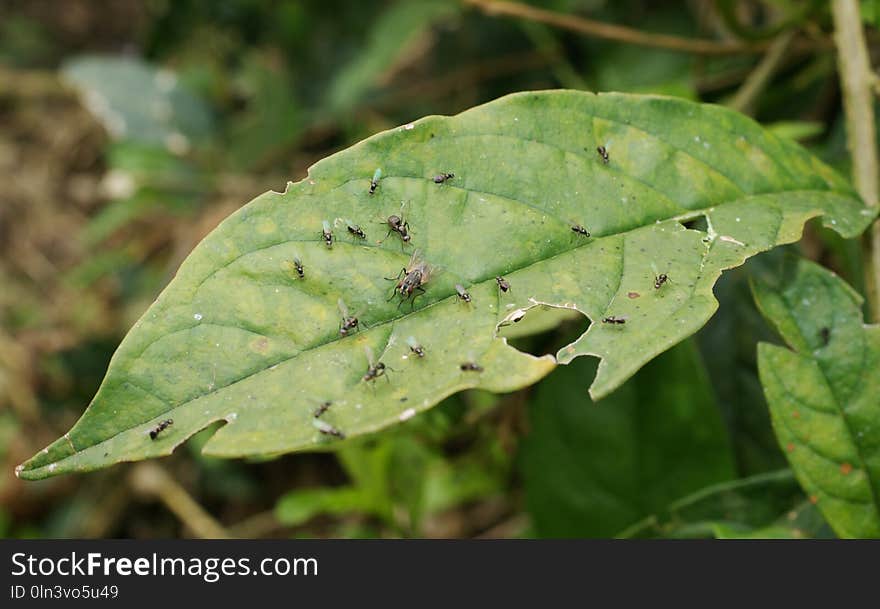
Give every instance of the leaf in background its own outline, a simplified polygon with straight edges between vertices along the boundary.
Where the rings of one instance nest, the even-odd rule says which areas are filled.
[[[718,307],[711,289],[723,269],[735,267],[754,254],[797,239],[807,218],[819,216],[845,236],[858,234],[874,216],[841,178],[796,145],[767,134],[755,122],[724,108],[661,97],[553,91],[515,94],[452,117],[430,117],[377,135],[314,165],[305,181],[262,195],[224,221],[188,256],[175,278],[122,342],[90,407],[72,430],[18,469],[21,476],[35,478],[168,454],[194,432],[222,419],[226,423],[205,446],[206,453],[229,457],[304,450],[334,441],[315,428],[314,407],[326,399],[334,404],[323,421],[350,436],[380,430],[433,406],[444,397],[470,387],[504,393],[536,382],[555,366],[554,358],[521,354],[496,336],[497,325],[542,304],[579,310],[596,323],[556,356],[564,364],[583,354],[602,357],[590,392],[596,400],[612,392],[649,360],[698,330]],[[399,303],[390,291],[415,247],[436,270],[418,300]],[[403,213],[413,241],[405,246],[393,233],[385,241],[381,219]],[[340,336],[339,298],[361,319],[361,332]],[[361,380],[369,366],[365,346],[392,370],[374,383]],[[426,358],[414,357],[406,341],[411,335],[425,348]],[[148,433],[169,417],[175,424],[154,441]],[[320,236],[326,220],[337,240],[329,249]],[[459,302],[455,284],[466,285],[474,302]],[[365,240],[347,233],[348,220],[365,228]],[[682,223],[705,218],[707,231],[685,229]],[[384,172],[374,195],[367,192],[376,168]],[[513,289],[501,293],[495,279],[505,275]],[[443,171],[456,176],[440,184],[432,178]],[[588,227],[591,237],[572,231],[574,223]],[[655,289],[657,273],[668,274],[669,281]],[[304,263],[304,279],[294,271],[297,257]],[[612,315],[626,323],[597,323]],[[470,361],[484,370],[461,370]],[[596,151],[605,146],[607,162]]]
[[[445,0],[402,0],[393,4],[374,21],[370,30],[367,43],[354,60],[340,72],[333,82],[329,95],[329,104],[334,111],[344,110],[354,105],[382,79],[383,75],[396,70],[402,63],[412,61],[413,56],[420,53],[419,45],[423,45],[431,27],[439,21],[458,14],[460,9],[456,3]]]
[[[240,96],[246,103],[245,108],[230,121],[226,141],[232,165],[236,167],[260,167],[289,152],[292,143],[300,136],[305,123],[301,106],[295,96],[296,84],[290,74],[282,69],[277,58],[273,54],[252,52],[243,59],[235,81]]]
[[[828,526],[815,506],[805,501],[782,515],[774,522],[765,526],[754,528],[742,527],[723,522],[712,523],[713,536],[718,539],[792,539],[815,538],[833,538]]]
[[[824,130],[824,124],[814,121],[778,121],[765,126],[770,132],[779,137],[794,140],[799,140],[812,138],[821,134]]]
[[[759,370],[777,436],[802,486],[840,537],[880,537],[880,326],[863,324],[860,308],[862,298],[833,273],[807,260],[788,257],[775,273],[764,275],[754,283],[755,298],[760,310],[775,327],[790,349],[764,343],[758,344]]]
[[[524,443],[522,459],[528,506],[538,535],[548,537],[608,537],[647,516],[665,509],[671,502],[691,492],[734,476],[731,451],[723,424],[712,397],[711,389],[694,344],[689,340],[658,357],[636,374],[631,381],[607,398],[593,404],[582,388],[583,379],[591,376],[595,363],[583,358],[558,369],[537,387],[530,402],[531,431]]]
[[[742,477],[784,467],[786,463],[773,432],[765,399],[758,376],[756,346],[758,341],[772,339],[772,333],[755,307],[748,281],[749,275],[769,257],[775,256],[777,249],[751,259],[744,266],[725,273],[716,284],[714,292],[721,304],[719,310],[696,336],[704,363],[710,377],[713,393],[727,424],[736,455],[737,473]]]
[[[666,538],[776,538],[833,537],[827,525],[812,505],[807,502],[791,471],[787,468],[709,486],[674,502],[661,512],[650,516],[619,533],[616,537],[627,538],[661,537]]]
[[[131,57],[83,55],[66,62],[62,70],[63,78],[81,93],[85,105],[101,122],[114,138],[140,141],[145,143],[160,144],[176,154],[187,152],[192,141],[209,135],[212,128],[211,112],[200,99],[180,86],[174,73],[166,69],[153,66],[139,59]]]

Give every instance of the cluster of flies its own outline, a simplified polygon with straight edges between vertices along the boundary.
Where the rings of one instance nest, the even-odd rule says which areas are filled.
[[[430,280],[433,269],[422,257],[417,250],[412,256],[407,267],[402,268],[396,277],[385,278],[396,282],[389,301],[397,295],[401,297],[400,305],[408,299],[413,307],[415,299],[426,292],[423,286]],[[345,439],[345,434],[320,418],[332,407],[332,401],[321,402],[313,413],[316,427],[320,433],[341,439]],[[369,347],[365,347],[368,363],[367,371],[362,377],[362,382],[373,382],[382,376],[389,380],[385,373],[392,368],[380,361],[376,361]],[[357,316],[350,313],[341,297],[337,303],[342,316],[338,333],[344,337],[358,330],[361,324]],[[388,229],[385,238],[395,232],[404,244],[410,243],[409,223],[397,215],[390,215],[384,223]],[[324,220],[321,237],[327,248],[332,248],[335,238],[329,222]],[[414,357],[425,358],[425,350],[412,336],[406,340],[410,350]],[[369,183],[368,195],[373,195],[379,187],[382,174],[381,169],[376,169]],[[150,438],[155,441],[159,434],[173,424],[172,418],[161,422],[149,432]],[[463,302],[471,303],[472,297],[462,284],[455,284],[457,297]],[[462,372],[481,372],[485,369],[477,363],[469,361],[459,364]],[[356,238],[365,239],[366,235],[360,226],[347,222],[347,231]],[[456,176],[450,172],[442,172],[431,179],[436,184],[444,184]],[[500,275],[495,279],[500,292],[507,293],[512,289],[509,281]],[[293,261],[295,271],[300,279],[305,279],[305,270],[301,258],[295,257]],[[602,319],[605,324],[625,324],[627,316],[609,316]],[[581,224],[572,224],[571,229],[574,233],[589,238],[592,234]],[[598,146],[597,151],[603,164],[608,164],[610,160],[607,149],[603,146]],[[660,289],[668,280],[667,274],[657,274],[654,283],[655,289]]]
[[[385,278],[395,282],[389,301],[397,295],[401,296],[401,305],[408,299],[413,307],[415,299],[425,293],[424,285],[428,282],[434,269],[423,258],[418,250],[412,256],[408,265],[401,270],[396,277]],[[381,243],[393,233],[397,235],[403,244],[409,244],[411,240],[409,223],[399,215],[389,215],[383,223],[388,230]],[[344,337],[358,331],[363,324],[357,315],[350,312],[344,301],[340,298],[337,303],[341,315],[339,334]],[[371,383],[382,377],[388,380],[386,372],[393,369],[381,361],[376,361],[370,348],[365,347],[368,363],[368,367],[362,378],[362,382]],[[331,408],[331,401],[326,401],[319,404],[313,413],[316,428],[320,433],[342,439],[346,434],[320,418]],[[330,223],[325,220],[322,227],[321,238],[328,249],[332,249],[335,239]],[[427,353],[414,337],[410,337],[406,340],[413,357],[424,358]],[[382,174],[381,169],[377,169],[370,180],[368,194],[373,196],[379,187]],[[358,238],[365,239],[366,235],[360,226],[346,221],[347,232]],[[432,181],[436,184],[443,184],[455,177],[450,171],[433,176]],[[294,269],[300,279],[305,279],[305,271],[301,259],[294,257]],[[460,364],[461,371],[474,371],[479,372],[484,369],[473,361]],[[456,289],[461,300],[469,303],[472,299],[463,286],[457,284]],[[505,292],[510,289],[509,283],[501,276],[497,280],[500,289]]]

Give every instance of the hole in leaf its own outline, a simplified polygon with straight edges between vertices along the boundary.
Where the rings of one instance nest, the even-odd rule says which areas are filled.
[[[510,345],[523,352],[538,356],[549,354],[554,355],[559,349],[575,340],[588,329],[590,324],[588,318],[580,312],[573,309],[543,305],[521,310],[522,315],[518,312],[511,312],[507,321],[498,330],[498,336],[507,338]]]
[[[708,232],[708,223],[705,216],[701,215],[681,223],[686,229],[691,230],[696,230],[704,232]]]

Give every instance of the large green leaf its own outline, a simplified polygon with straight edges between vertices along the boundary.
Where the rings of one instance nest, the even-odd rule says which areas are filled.
[[[496,329],[542,303],[578,310],[596,322],[608,316],[629,317],[624,324],[594,323],[580,339],[557,354],[563,364],[583,354],[602,357],[590,392],[597,399],[610,393],[649,360],[699,329],[718,306],[711,288],[723,269],[739,265],[750,255],[799,238],[803,221],[817,215],[847,237],[859,233],[873,217],[842,178],[794,144],[766,133],[755,122],[724,108],[661,97],[555,91],[515,94],[452,117],[430,117],[377,135],[314,165],[305,180],[262,195],[227,219],[190,254],[175,278],[121,344],[92,403],[74,429],[18,469],[21,476],[33,478],[166,454],[196,431],[219,419],[227,422],[204,447],[210,455],[233,456],[274,453],[311,448],[335,441],[315,428],[312,410],[324,399],[334,403],[324,420],[350,436],[380,429],[432,406],[445,396],[470,387],[505,392],[537,381],[556,365],[554,358],[523,355],[496,337]],[[389,299],[393,278],[407,262],[415,247],[438,269],[414,304]],[[394,234],[380,243],[386,231],[378,222],[396,212],[408,220],[413,241],[405,246]],[[341,338],[337,300],[361,315],[362,332]],[[368,368],[365,345],[394,370],[374,384],[360,380]],[[332,225],[337,242],[329,249],[320,238],[324,220]],[[424,346],[426,358],[412,357],[406,341],[411,335]],[[368,232],[365,240],[346,233],[346,219],[359,224]],[[469,288],[473,303],[459,302],[454,289],[459,282]],[[175,423],[152,441],[148,432],[168,417]],[[682,222],[705,217],[706,231],[686,229]],[[376,168],[384,172],[374,195],[367,191]],[[505,275],[513,290],[502,294],[494,279]],[[438,185],[431,177],[449,171],[456,177]],[[298,278],[292,261],[302,259],[306,278]],[[655,274],[666,273],[670,280],[655,290]],[[473,361],[485,370],[463,371],[460,364]],[[572,231],[575,224],[588,228],[590,237]],[[596,152],[599,145],[607,149],[607,162]]]
[[[592,403],[580,384],[595,368],[595,362],[583,358],[557,370],[539,385],[529,406],[532,430],[524,444],[523,467],[529,509],[537,534],[552,537],[610,536],[647,516],[663,510],[675,500],[696,490],[734,477],[733,461],[724,426],[693,341],[689,341],[666,352],[639,371],[631,382],[604,400]]]
[[[791,349],[759,343],[759,370],[777,437],[803,487],[837,533],[843,537],[880,537],[880,326],[863,324],[860,307],[862,298],[832,272],[805,260],[787,257],[785,263],[773,273],[768,273],[754,284],[755,297],[761,311],[776,328]]]

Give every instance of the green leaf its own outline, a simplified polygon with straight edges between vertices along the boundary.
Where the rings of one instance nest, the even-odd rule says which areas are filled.
[[[443,0],[402,0],[393,4],[377,18],[371,28],[367,44],[353,61],[345,67],[334,81],[329,96],[330,107],[339,112],[354,105],[368,92],[383,79],[383,75],[395,72],[402,63],[424,52],[424,46],[429,37],[429,30],[435,23],[458,14],[459,8],[456,4]]]
[[[202,100],[183,88],[173,72],[153,66],[135,58],[91,55],[83,55],[66,62],[62,70],[63,77],[82,94],[85,106],[99,119],[114,138],[163,145],[176,154],[186,152],[192,139],[204,137],[210,133],[212,120],[209,110]]]
[[[18,469],[22,477],[35,478],[168,454],[194,432],[220,420],[227,422],[204,447],[208,454],[230,457],[304,450],[336,442],[316,429],[313,409],[325,399],[334,404],[322,420],[350,437],[385,428],[467,387],[504,393],[531,384],[547,374],[558,361],[520,353],[495,336],[498,327],[542,304],[579,310],[596,323],[556,356],[564,364],[583,354],[602,357],[590,394],[597,399],[609,394],[649,360],[699,329],[718,307],[711,288],[723,269],[737,266],[753,254],[799,238],[803,222],[817,215],[845,236],[857,235],[874,217],[844,180],[795,144],[769,135],[749,119],[724,108],[662,97],[553,91],[515,94],[452,117],[430,117],[377,135],[314,165],[305,180],[259,197],[222,222],[189,256],[174,279],[121,344],[91,405],[71,431]],[[436,270],[417,299],[404,303],[388,295],[415,247]],[[404,244],[379,223],[392,214],[403,214],[409,224],[412,243]],[[341,338],[338,299],[361,318],[361,332]],[[365,346],[390,368],[384,379],[361,381],[368,367]],[[425,348],[425,358],[413,357],[406,342],[411,335]],[[346,232],[346,220],[359,224],[368,234],[363,240]],[[325,220],[337,239],[329,249],[320,237]],[[175,423],[152,441],[148,432],[171,417]],[[467,286],[473,302],[459,302],[455,284]],[[682,222],[705,219],[706,231],[686,229]],[[505,275],[513,289],[500,293],[495,277]],[[383,171],[374,195],[367,192],[375,170]],[[624,324],[597,323],[608,315],[628,318]],[[449,171],[456,177],[438,185],[431,177]],[[294,258],[303,260],[305,279],[295,273]],[[655,290],[657,273],[666,273],[670,281]],[[573,232],[573,224],[586,226],[592,237]],[[476,363],[483,371],[462,371],[466,362]],[[597,152],[597,145],[607,149],[608,163]]]
[[[758,375],[756,344],[761,340],[771,340],[773,335],[754,303],[748,279],[750,274],[769,257],[775,256],[784,247],[748,260],[747,264],[724,274],[714,287],[714,294],[723,305],[706,325],[696,336],[716,400],[727,424],[736,456],[737,471],[741,477],[786,467],[786,460],[778,446],[772,427],[768,410]]]
[[[787,257],[783,265],[754,283],[754,294],[760,310],[775,327],[791,349],[764,343],[759,344],[759,371],[777,437],[802,486],[840,537],[880,537],[880,393],[880,326],[863,324],[860,307],[862,298],[832,272],[806,260]]]
[[[617,534],[618,538],[646,538],[650,537],[673,538],[777,538],[834,537],[821,515],[804,497],[791,470],[787,468],[709,486],[674,502],[662,511],[645,518]]]
[[[582,381],[595,367],[594,362],[582,359],[559,368],[538,387],[530,404],[531,432],[524,444],[523,463],[527,500],[536,531],[542,536],[557,537],[610,536],[650,514],[657,513],[679,497],[734,476],[731,453],[724,426],[694,345],[689,341],[660,356],[635,375],[632,381],[604,400],[593,404],[582,388]]]

